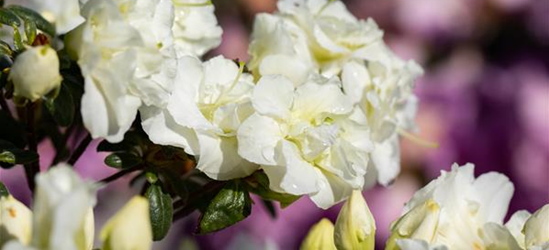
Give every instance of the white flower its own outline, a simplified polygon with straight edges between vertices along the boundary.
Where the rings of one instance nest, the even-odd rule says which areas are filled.
[[[357,249],[368,250],[373,250],[375,242],[375,229],[376,231],[375,221],[360,190],[354,190],[352,194],[342,207],[336,221],[334,237],[335,243],[338,249],[346,250],[344,249],[353,250]]]
[[[416,130],[414,120],[417,108],[417,98],[412,92],[414,80],[422,73],[422,69],[412,61],[404,61],[395,55],[382,40],[383,33],[372,20],[358,20],[346,8],[342,1],[320,0],[280,0],[278,4],[278,14],[261,14],[256,17],[249,51],[251,58],[250,67],[257,77],[272,74],[283,74],[297,86],[305,81],[313,71],[328,77],[339,76],[342,80],[344,92],[352,102],[357,102],[362,115],[361,123],[370,127],[370,136],[374,145],[369,169],[370,175],[366,187],[373,186],[375,180],[383,185],[389,185],[400,171],[399,133],[411,137],[408,131]]]
[[[334,242],[334,226],[330,220],[324,218],[312,227],[303,242],[300,248],[302,250],[337,250]]]
[[[254,25],[253,41],[249,51],[252,56],[252,69],[263,68],[270,68],[261,64],[265,63],[273,65],[269,57],[274,56],[283,56],[289,61],[297,59],[305,66],[311,68],[318,68],[322,74],[329,77],[339,74],[342,66],[351,58],[360,57],[362,51],[372,44],[381,40],[383,33],[377,26],[373,20],[358,20],[349,12],[341,1],[317,0],[280,0],[278,4],[279,13],[272,15],[259,15]]]
[[[92,208],[95,204],[95,195],[96,187],[92,182],[83,181],[68,165],[61,164],[51,168],[48,172],[40,174],[36,178],[37,185],[33,208],[32,239],[28,248],[23,246],[24,242],[10,241],[4,248],[4,250],[37,249],[42,250],[91,250],[93,247],[93,235],[94,229]]]
[[[417,192],[404,208],[403,217],[393,224],[391,238],[388,243],[388,247],[395,239],[397,244],[402,245],[398,239],[410,239],[423,240],[431,246],[441,245],[455,249],[503,249],[520,249],[509,232],[502,224],[514,189],[513,184],[503,175],[496,173],[490,173],[484,174],[475,179],[473,173],[474,167],[471,163],[461,167],[454,165],[451,172],[442,172],[441,176]]]
[[[342,92],[337,78],[327,79],[320,76],[312,75],[309,80],[295,88],[291,81],[280,75],[268,75],[261,78],[253,92],[252,101],[255,112],[238,129],[238,151],[241,156],[250,161],[261,165],[270,180],[270,188],[275,191],[297,195],[309,195],[319,208],[327,208],[348,197],[354,189],[362,189],[368,161],[368,153],[372,150],[368,128],[348,117],[353,108],[353,104]]]
[[[525,222],[523,230],[525,237],[525,247],[529,249],[545,249],[549,248],[549,204],[547,204],[534,213],[529,219]]]
[[[525,210],[521,210],[516,212],[511,216],[511,217],[508,222],[506,222],[505,226],[515,239],[521,248],[522,249],[526,249],[525,244],[525,236],[523,231],[524,225],[531,215],[532,214]]]
[[[62,78],[59,72],[59,60],[56,51],[48,46],[37,46],[28,49],[17,57],[10,71],[9,80],[13,81],[14,87],[14,96],[29,99],[32,103],[60,86]]]
[[[121,141],[124,134],[131,125],[141,104],[159,106],[166,106],[177,72],[177,62],[175,58],[171,28],[173,21],[173,7],[170,0],[132,0],[128,1],[116,0],[90,0],[83,6],[82,15],[87,18],[86,22],[67,36],[69,50],[78,57],[78,61],[85,79],[85,93],[83,97],[81,110],[85,126],[90,132],[94,138],[101,137],[113,142]]]
[[[144,129],[152,141],[158,144],[183,147],[189,154],[198,156],[197,168],[212,178],[218,180],[225,180],[247,176],[257,169],[256,165],[242,159],[237,152],[237,140],[236,133],[240,125],[253,111],[249,101],[254,84],[251,75],[242,73],[243,68],[239,68],[235,63],[222,57],[216,57],[202,64],[196,57],[187,56],[180,59],[178,73],[180,78],[176,81],[176,85],[166,109],[161,109],[148,107],[141,110]]]
[[[29,243],[31,238],[32,222],[32,212],[23,204],[10,195],[6,197],[0,197],[0,236],[0,250],[4,244],[13,239],[18,241],[25,245]]]
[[[43,15],[49,22],[53,23],[56,27],[56,31],[58,35],[67,33],[75,28],[86,20],[80,15],[80,5],[79,0],[30,0],[29,3],[31,7]]]
[[[147,250],[151,249],[152,243],[152,232],[149,211],[149,203],[147,199],[138,196],[131,199],[121,210],[106,223],[101,232],[101,239],[103,242],[103,250]]]
[[[174,36],[175,48],[179,56],[186,55],[190,55],[201,56],[211,49],[217,47],[221,42],[222,29],[219,26],[214,11],[215,9],[211,1],[205,0],[172,0],[175,7],[175,20],[172,29]]]

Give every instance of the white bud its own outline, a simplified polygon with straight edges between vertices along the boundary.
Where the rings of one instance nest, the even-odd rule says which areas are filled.
[[[300,250],[336,250],[334,242],[334,226],[330,220],[324,218],[319,222],[312,227],[302,244]]]
[[[10,71],[9,78],[14,84],[14,96],[29,99],[32,103],[60,86],[62,79],[60,73],[60,66],[58,57],[56,51],[48,46],[39,46],[30,48],[17,57]]]
[[[354,190],[351,196],[345,203],[340,212],[336,221],[334,238],[336,247],[341,250],[373,250],[375,243],[375,232],[376,230],[375,221],[360,190]]]
[[[149,204],[147,199],[138,196],[133,198],[113,217],[109,220],[102,230],[100,236],[103,243],[103,250],[147,250],[151,249],[152,243],[152,232],[149,211]]]
[[[23,204],[10,195],[10,196],[0,198],[0,250],[4,244],[11,240],[18,240],[22,245],[27,245],[31,239],[32,225],[32,212]]]

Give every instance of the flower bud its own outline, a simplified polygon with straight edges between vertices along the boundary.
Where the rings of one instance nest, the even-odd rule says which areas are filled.
[[[334,238],[336,247],[341,250],[373,250],[375,243],[375,232],[376,230],[375,221],[360,190],[354,190],[350,198],[346,201],[341,210],[336,221]]]
[[[32,229],[32,212],[23,204],[10,195],[6,197],[0,197],[0,249],[7,242],[14,239],[25,245],[26,245],[30,242]]]
[[[334,228],[333,224],[329,220],[324,218],[319,222],[312,227],[302,244],[300,250],[336,250],[334,242]]]
[[[55,89],[59,87],[62,80],[60,73],[60,66],[58,57],[56,51],[48,46],[40,46],[30,48],[17,57],[10,71],[9,78],[14,84],[14,96],[29,99],[32,103]]]
[[[427,242],[431,242],[437,230],[440,212],[440,206],[433,200],[429,199],[424,203],[413,208],[401,217],[391,225],[391,235],[386,244],[386,250],[395,250],[399,249],[395,242],[399,239],[412,239],[423,240]]]
[[[526,222],[524,226],[523,231],[525,236],[526,248],[536,247],[549,246],[549,203],[540,209],[535,212]]]
[[[138,196],[133,198],[113,217],[109,220],[102,230],[100,237],[103,242],[103,250],[147,250],[151,249],[152,243],[152,232],[149,211],[149,204],[147,199]]]

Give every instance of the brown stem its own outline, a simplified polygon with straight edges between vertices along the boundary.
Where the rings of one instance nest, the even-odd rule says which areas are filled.
[[[133,172],[144,168],[144,166],[140,165],[135,167],[124,169],[114,174],[99,181],[101,183],[109,183],[119,179],[120,178],[128,174]]]
[[[76,163],[89,145],[91,143],[92,139],[91,135],[88,134],[79,144],[75,150],[72,154],[68,161],[68,164],[73,165]]]
[[[28,150],[38,153],[37,148],[37,141],[35,125],[35,103],[29,103],[26,107],[25,111],[26,111],[27,136],[28,146]],[[25,172],[27,180],[28,185],[31,191],[34,191],[35,187],[35,176],[40,172],[39,159],[37,161],[30,163],[24,165]]]

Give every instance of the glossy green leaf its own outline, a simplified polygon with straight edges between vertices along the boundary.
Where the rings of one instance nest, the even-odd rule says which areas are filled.
[[[10,45],[3,41],[0,41],[0,54],[5,55],[11,57],[13,53],[12,49],[11,49]],[[4,66],[2,69],[3,70]]]
[[[23,39],[19,30],[15,25],[13,28],[13,41],[14,49],[19,52],[24,51],[25,49],[23,41]]]
[[[9,191],[1,181],[0,184],[0,198],[3,197],[9,196],[10,195]]]
[[[28,8],[16,5],[12,5],[7,8],[20,17],[26,21],[31,21],[35,23],[36,27],[51,36],[55,36],[55,26],[53,25],[44,18],[38,13]]]
[[[61,84],[59,91],[56,97],[52,98],[46,98],[45,105],[47,109],[57,123],[57,124],[61,126],[66,127],[71,125],[74,119],[75,111],[75,107],[73,98],[71,92],[65,84]]]
[[[169,194],[165,194],[160,186],[156,184],[151,184],[153,185],[149,186],[145,194],[149,201],[150,207],[150,215],[151,223],[153,234],[153,240],[156,241],[162,240],[167,234],[172,224],[173,211],[172,200],[171,196]]]
[[[273,191],[269,188],[269,181],[267,176],[262,172],[257,172],[252,175],[253,182],[249,181],[248,183],[248,187],[251,192],[257,194],[262,198],[266,200],[277,201],[279,202],[282,208],[284,208],[288,206],[300,198],[301,197],[289,194],[280,193]]]
[[[198,230],[198,233],[203,234],[218,231],[235,224],[238,222],[243,220],[251,214],[252,202],[248,192],[243,184],[239,181],[234,181],[226,184],[224,188],[215,196],[208,206],[200,219]]]
[[[35,23],[27,20],[26,22],[25,20],[24,26],[26,37],[26,42],[28,45],[32,45],[37,35],[37,28]]]
[[[0,140],[0,162],[11,164],[25,164],[34,162],[38,161],[39,157],[36,152],[20,149],[8,141]]]
[[[117,152],[119,153],[114,153],[110,155],[105,158],[105,164],[106,164],[111,167],[119,169],[124,169],[134,167],[142,163],[142,159],[139,157],[135,155],[129,153],[121,152]]]
[[[8,141],[13,144],[19,148],[24,148],[26,145],[25,136],[24,138],[25,133],[24,126],[20,123],[8,115],[4,110],[0,110],[0,139],[3,140]]]
[[[13,26],[17,27],[21,25],[21,21],[16,13],[15,14],[12,10],[5,8],[0,8],[0,23],[13,27]]]

